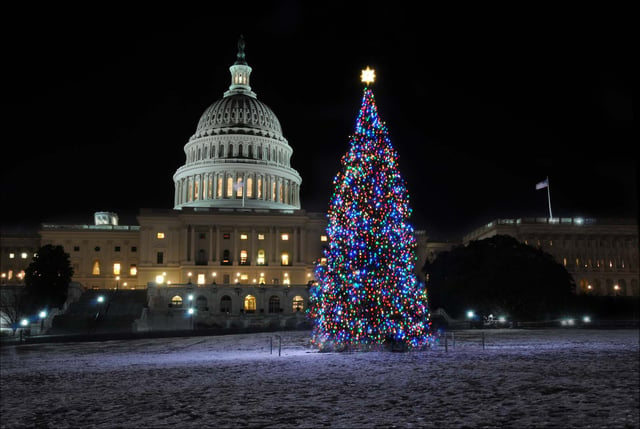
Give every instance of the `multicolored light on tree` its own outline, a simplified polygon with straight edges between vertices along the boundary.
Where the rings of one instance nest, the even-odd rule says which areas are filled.
[[[391,144],[386,126],[380,121],[372,90],[365,86],[360,112],[356,120],[355,133],[351,136],[349,150],[341,159],[341,169],[334,178],[334,191],[328,211],[328,245],[324,254],[326,262],[316,268],[317,283],[311,290],[309,314],[313,321],[312,343],[321,350],[357,349],[391,343],[413,348],[426,345],[430,339],[426,290],[414,274],[416,244],[413,227],[408,222],[411,212],[407,190],[396,163],[397,155]]]

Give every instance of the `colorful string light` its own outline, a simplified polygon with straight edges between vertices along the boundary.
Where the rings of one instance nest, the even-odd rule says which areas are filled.
[[[355,132],[350,139],[350,148],[341,160],[341,169],[334,178],[334,191],[328,211],[328,245],[324,254],[326,262],[316,268],[317,283],[311,290],[309,314],[313,321],[312,344],[323,350],[356,349],[391,343],[414,348],[427,345],[431,339],[426,290],[414,274],[416,242],[412,225],[408,222],[411,214],[408,193],[397,166],[397,155],[391,144],[386,127],[379,117],[372,90],[365,87],[361,108],[356,121]]]

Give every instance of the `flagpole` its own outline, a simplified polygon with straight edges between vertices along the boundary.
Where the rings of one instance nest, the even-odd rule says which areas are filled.
[[[553,219],[551,206],[550,193],[550,184],[548,176],[547,177],[547,182],[548,200],[549,210],[550,220]]]

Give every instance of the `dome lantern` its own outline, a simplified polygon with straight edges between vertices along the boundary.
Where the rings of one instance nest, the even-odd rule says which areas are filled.
[[[252,69],[246,61],[244,49],[245,45],[244,37],[241,35],[238,41],[238,46],[237,61],[229,69],[231,73],[231,84],[228,91],[223,94],[226,97],[237,94],[243,94],[251,97],[256,98],[256,94],[251,89],[249,81],[250,81],[250,76]]]

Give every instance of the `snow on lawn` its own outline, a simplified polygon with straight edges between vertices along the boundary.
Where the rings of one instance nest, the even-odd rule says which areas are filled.
[[[6,345],[0,349],[1,406],[0,423],[2,428],[39,427],[72,428],[129,428],[242,427],[265,428],[473,427],[556,428],[585,427],[640,428],[639,330],[554,329],[540,330],[499,329],[456,331],[445,347],[443,338],[430,350],[401,353],[383,352],[321,353],[309,348],[309,332],[285,332],[202,337],[162,338],[97,342]],[[486,336],[483,350],[482,331]]]

